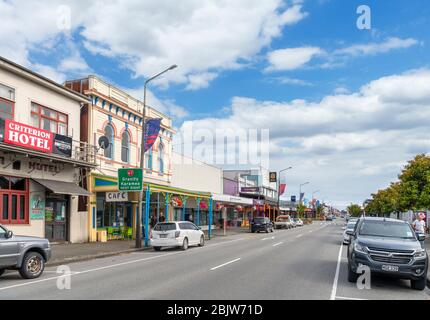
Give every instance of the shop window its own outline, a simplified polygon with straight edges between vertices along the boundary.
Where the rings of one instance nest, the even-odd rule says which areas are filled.
[[[29,192],[28,179],[17,178],[13,177],[2,176],[0,179],[1,190],[0,188],[0,207],[2,211],[0,217],[0,224],[28,224],[29,220],[28,208],[29,196]]]
[[[109,146],[104,151],[104,155],[106,158],[113,159],[114,141],[114,130],[111,124],[107,124],[104,131],[104,135],[109,139]]]
[[[164,147],[161,143],[159,146],[158,153],[158,161],[159,173],[163,174],[164,172]]]
[[[129,131],[124,131],[124,132],[122,136],[122,143],[121,158],[122,162],[129,163],[130,161],[130,134],[127,132]]]
[[[152,148],[147,152],[146,156],[147,162],[147,169],[152,171],[153,169],[153,152]]]
[[[35,127],[49,131],[58,134],[66,136],[68,135],[68,116],[64,114],[42,106],[32,102],[31,109],[31,125]]]

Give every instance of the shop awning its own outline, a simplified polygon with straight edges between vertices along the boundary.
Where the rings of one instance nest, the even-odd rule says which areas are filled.
[[[65,182],[52,180],[40,179],[31,179],[33,180],[51,191],[56,194],[61,194],[75,196],[89,196],[92,194],[91,193],[75,184],[76,183],[69,182]]]

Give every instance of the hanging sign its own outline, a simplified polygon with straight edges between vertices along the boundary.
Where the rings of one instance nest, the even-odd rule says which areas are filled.
[[[31,149],[48,153],[52,153],[53,146],[53,142],[54,134],[51,132],[33,127],[26,125],[7,119],[5,123],[5,127],[4,140],[5,143]]]

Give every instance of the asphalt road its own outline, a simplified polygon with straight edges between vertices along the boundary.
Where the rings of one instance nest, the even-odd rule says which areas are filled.
[[[0,299],[114,299],[197,300],[264,299],[314,299],[321,300],[338,299],[376,299],[403,300],[407,299],[430,300],[430,290],[417,291],[411,290],[408,281],[372,278],[372,290],[358,290],[356,286],[347,282],[346,248],[341,249],[342,232],[341,225],[336,223],[318,223],[298,229],[277,231],[273,234],[243,234],[211,241],[203,248],[191,248],[185,252],[174,249],[160,252],[147,251],[78,263],[69,265],[72,274],[70,278],[71,290],[58,290],[57,283],[64,284],[67,278],[55,268],[47,268],[45,274],[38,280],[22,280],[17,273],[8,273],[0,279]]]

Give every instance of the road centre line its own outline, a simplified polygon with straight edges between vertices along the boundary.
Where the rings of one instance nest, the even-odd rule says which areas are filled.
[[[278,243],[273,245],[273,247],[276,247],[283,244],[285,242],[280,242]]]
[[[211,269],[209,270],[212,271],[213,271],[228,265],[236,262],[242,259],[240,258],[233,260],[218,266]]]
[[[343,243],[342,242],[340,247],[337,264],[336,271],[333,283],[332,291],[331,295],[330,300],[335,300],[336,298],[337,289],[339,276],[341,260],[342,260],[343,247]]]
[[[361,300],[366,300],[368,299],[354,298],[346,297],[336,296],[335,299],[346,300],[358,300],[363,301]]]

